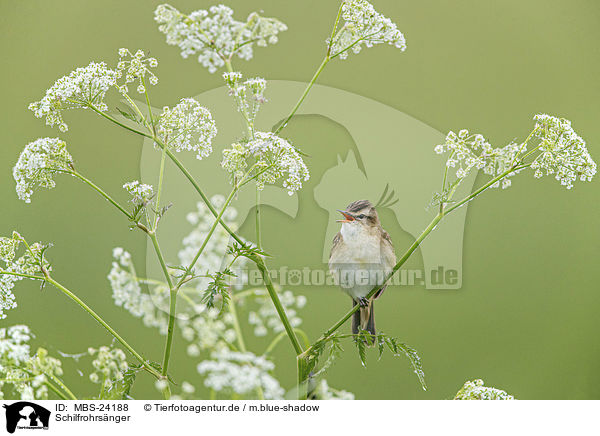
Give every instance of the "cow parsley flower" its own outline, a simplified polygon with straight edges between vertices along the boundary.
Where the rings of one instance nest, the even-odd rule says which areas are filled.
[[[120,92],[124,94],[128,92],[127,84],[138,80],[137,92],[143,94],[146,90],[145,85],[145,77],[148,76],[150,84],[155,85],[158,83],[158,78],[150,69],[158,66],[158,61],[154,58],[150,57],[146,57],[145,53],[141,50],[137,50],[135,55],[126,48],[121,48],[119,51],[119,61],[117,65],[117,79],[124,78],[124,83],[118,87]]]
[[[403,51],[407,48],[404,36],[397,28],[396,24],[375,10],[372,4],[365,0],[345,0],[342,5],[341,16],[344,22],[343,26],[337,31],[332,40],[326,41],[330,45],[329,52],[332,57],[338,56],[342,59],[346,59],[350,50],[355,53],[359,53],[363,46],[369,48],[376,44],[386,43],[394,46]]]
[[[17,232],[13,232],[12,238],[0,237],[0,319],[6,318],[6,311],[11,309],[17,307],[16,299],[12,291],[16,283],[25,278],[14,274],[36,275],[41,274],[43,269],[45,272],[52,271],[50,265],[43,255],[48,246],[40,243],[35,243],[27,246],[23,253],[19,258],[17,252],[21,246],[26,241]]]
[[[502,390],[491,387],[486,387],[481,379],[471,381],[467,381],[461,389],[456,395],[454,399],[457,400],[515,400],[513,396]]]
[[[539,114],[534,117],[535,123],[535,137],[540,140],[539,149],[541,153],[534,161],[531,166],[534,171],[534,175],[537,179],[543,175],[554,175],[559,182],[568,189],[571,189],[575,181],[591,181],[597,170],[597,166],[588,152],[585,141],[574,131],[569,120],[545,114]]]
[[[130,253],[119,247],[113,250],[114,260],[108,277],[113,293],[113,298],[117,306],[124,308],[137,318],[142,318],[143,322],[145,326],[158,328],[161,333],[165,334],[167,330],[168,320],[167,315],[160,308],[160,302],[167,304],[168,292],[156,292],[152,296],[142,291],[138,280]]]
[[[270,373],[274,368],[274,364],[270,361],[261,356],[257,356],[250,352],[243,353],[224,350],[212,353],[211,360],[203,360],[197,367],[199,373],[205,377],[204,383],[206,387],[218,392],[227,394],[248,395],[254,394],[259,389],[263,390],[264,399],[283,399],[284,392],[279,383]]]
[[[174,108],[164,107],[163,111],[158,120],[158,132],[168,146],[173,148],[177,151],[187,150],[196,152],[198,160],[208,156],[212,151],[212,141],[217,133],[217,128],[210,112],[195,100],[191,98],[183,98]]]
[[[22,400],[48,399],[48,389],[46,383],[53,378],[59,378],[63,373],[61,360],[49,356],[47,350],[40,347],[34,355],[30,355],[30,341],[34,336],[27,325],[16,325],[0,329],[0,399],[2,395],[2,389],[5,384],[11,385],[14,390],[19,394]]]
[[[154,195],[153,187],[147,184],[143,184],[136,180],[125,184],[124,183],[123,187],[132,197],[131,201],[134,205],[138,206],[142,206],[147,204],[151,200]]]
[[[158,5],[155,11],[155,20],[159,25],[159,30],[166,35],[166,42],[170,45],[175,45],[180,48],[182,57],[186,58],[191,55],[198,55],[198,61],[212,73],[225,65],[225,60],[230,60],[235,55],[242,59],[247,60],[253,58],[253,45],[264,46],[277,43],[279,32],[287,30],[287,26],[277,19],[264,17],[255,12],[251,13],[245,22],[233,20],[233,9],[223,5],[213,6],[206,10],[198,10],[186,15],[182,13],[169,4]]]
[[[256,290],[254,300],[259,304],[257,309],[248,312],[248,320],[250,324],[254,326],[254,332],[256,336],[264,336],[270,331],[277,333],[282,332],[284,329],[277,312],[273,304],[266,291],[260,290]],[[306,297],[300,295],[296,296],[291,291],[287,290],[279,294],[281,302],[287,314],[292,327],[297,327],[302,323],[302,319],[297,315],[297,309],[301,309],[306,303]]]
[[[312,391],[311,396],[315,396],[317,399],[324,400],[354,400],[355,398],[354,394],[350,392],[343,390],[338,390],[333,388],[329,386],[328,381],[324,379],[319,381],[313,392]]]
[[[104,62],[91,62],[88,66],[78,68],[72,72],[68,76],[64,76],[58,80],[46,91],[46,95],[39,101],[30,104],[29,109],[33,111],[37,118],[46,117],[46,124],[52,126],[57,125],[62,132],[67,131],[68,127],[62,116],[62,112],[67,109],[80,108],[87,108],[90,104],[100,111],[106,111],[107,107],[104,101],[105,94],[111,87],[116,85],[118,73],[114,70],[108,68]]]
[[[106,346],[102,346],[97,349],[93,348],[88,348],[88,354],[94,358],[92,364],[94,371],[90,373],[89,379],[94,383],[102,383],[104,389],[109,389],[112,385],[112,381],[123,379],[123,374],[128,368],[125,352],[118,348],[113,348]]]
[[[248,124],[253,127],[257,115],[261,105],[267,101],[264,95],[266,88],[266,80],[258,77],[249,79],[241,83],[242,74],[238,72],[228,72],[223,74],[226,83],[229,89],[229,93],[234,99],[238,110],[245,119]]]
[[[463,129],[457,134],[451,130],[447,135],[445,143],[436,146],[434,151],[438,154],[449,153],[446,164],[446,170],[449,176],[452,168],[454,172],[454,181],[450,176],[448,179],[449,185],[456,185],[468,176],[474,170],[483,170],[484,173],[493,177],[498,176],[512,167],[517,156],[526,150],[526,145],[519,145],[513,142],[501,148],[495,148],[480,134],[472,134],[467,130]],[[511,185],[510,177],[514,176],[520,170],[514,170],[501,180],[490,186],[494,188],[500,186],[504,189]]]
[[[66,148],[66,143],[58,138],[40,138],[26,145],[13,169],[13,177],[16,182],[16,191],[19,198],[27,203],[31,203],[31,196],[33,192],[40,188],[46,188],[50,189],[56,186],[53,176],[58,172],[70,172],[72,167],[73,159]]]
[[[283,187],[288,190],[288,194],[291,195],[302,187],[302,182],[309,180],[309,171],[297,150],[287,141],[272,133],[256,132],[253,139],[244,144],[234,143],[231,148],[223,151],[222,167],[231,175],[234,183],[244,175],[246,168],[252,167],[250,177],[256,180],[258,190],[264,189],[265,184],[275,184],[280,178],[284,178]]]

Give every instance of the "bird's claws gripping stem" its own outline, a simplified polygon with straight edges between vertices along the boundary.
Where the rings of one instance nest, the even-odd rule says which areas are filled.
[[[360,297],[362,298],[359,298],[358,302],[361,307],[368,307],[369,303],[369,300],[366,298],[364,297]]]

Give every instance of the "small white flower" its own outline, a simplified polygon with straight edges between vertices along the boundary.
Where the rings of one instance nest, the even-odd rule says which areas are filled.
[[[264,189],[265,184],[275,184],[280,178],[284,178],[283,187],[288,190],[288,194],[291,195],[302,187],[302,182],[310,179],[309,171],[297,150],[288,142],[272,133],[256,132],[252,140],[244,144],[233,144],[230,149],[224,150],[221,165],[232,177],[235,182],[239,178],[247,167],[254,165],[253,174],[256,180],[258,190]]]
[[[259,305],[257,309],[248,312],[248,323],[254,326],[254,334],[259,337],[264,336],[270,331],[276,333],[282,332],[284,328],[281,322],[278,314],[271,300],[266,292],[261,291],[254,295],[254,299]],[[301,295],[296,296],[289,290],[279,293],[280,300],[287,314],[292,327],[299,327],[303,320],[297,314],[296,309],[302,308],[306,302],[306,298]]]
[[[159,30],[166,35],[166,42],[170,45],[175,45],[180,48],[182,57],[186,58],[192,55],[197,55],[198,61],[212,73],[225,65],[224,59],[230,59],[235,55],[242,59],[247,60],[252,58],[254,45],[263,46],[276,43],[280,32],[287,30],[287,26],[277,19],[264,17],[254,12],[249,15],[246,22],[236,21],[233,17],[233,9],[223,5],[213,6],[206,10],[198,10],[191,13],[187,16],[168,4],[158,5],[155,11],[155,20],[159,25]]]
[[[123,82],[119,87],[119,91],[124,94],[128,92],[127,84],[138,81],[137,92],[143,94],[146,90],[144,85],[146,76],[149,76],[149,84],[156,85],[158,82],[158,78],[150,69],[158,66],[158,61],[154,58],[146,57],[142,50],[137,50],[135,55],[126,48],[121,48],[119,51],[119,61],[117,65],[117,79],[123,78]]]
[[[163,112],[158,120],[158,132],[169,147],[173,147],[177,151],[195,151],[199,160],[208,156],[212,151],[212,141],[217,133],[217,128],[210,112],[195,100],[191,98],[184,98],[174,108],[164,107]]]
[[[266,88],[266,80],[258,77],[249,79],[241,83],[242,74],[238,72],[227,72],[222,74],[229,89],[229,93],[234,99],[238,110],[244,117],[249,124],[253,126],[257,115],[261,105],[267,101],[264,95]]]
[[[30,104],[29,109],[33,111],[37,118],[46,117],[46,124],[51,126],[58,125],[61,131],[68,131],[68,126],[64,121],[62,115],[63,110],[75,108],[86,108],[90,105],[101,111],[107,110],[104,98],[107,91],[116,84],[117,72],[107,67],[105,63],[91,62],[88,66],[79,68],[58,80],[46,91],[46,95],[39,101]]]
[[[395,46],[403,52],[406,48],[406,44],[404,36],[397,28],[396,24],[375,10],[372,4],[365,0],[345,0],[342,6],[341,17],[345,23],[338,23],[338,30],[332,41],[326,41],[331,45],[330,52],[331,56],[339,56],[341,60],[346,58],[350,50],[355,53],[359,53],[363,46],[368,48],[374,45],[383,43]]]
[[[151,200],[154,195],[153,187],[151,185],[143,184],[136,180],[125,184],[124,183],[123,187],[132,197],[131,201],[134,205],[138,206],[142,206],[147,204]]]
[[[91,381],[95,383],[102,382],[106,383],[108,388],[112,382],[119,380],[123,378],[123,374],[128,368],[128,366],[125,353],[119,348],[113,348],[106,346],[102,346],[97,349],[91,348],[88,349],[88,354],[93,357],[92,366],[95,370],[89,376]]]
[[[461,389],[456,395],[454,399],[457,400],[515,400],[513,396],[502,390],[491,387],[484,386],[483,380],[478,379],[471,381],[467,381]]]
[[[13,169],[13,176],[16,183],[16,191],[19,198],[27,203],[31,203],[31,196],[36,189],[43,188],[53,189],[56,185],[53,177],[55,173],[63,171],[70,172],[73,160],[66,148],[66,143],[58,138],[40,138],[26,145]]]
[[[204,383],[206,387],[215,390],[216,392],[233,393],[240,395],[254,395],[258,389],[262,390],[265,399],[282,399],[284,392],[279,383],[270,373],[274,368],[273,363],[261,356],[257,356],[250,352],[243,353],[226,350],[211,353],[211,360],[203,360],[197,367],[199,373],[205,377]]]

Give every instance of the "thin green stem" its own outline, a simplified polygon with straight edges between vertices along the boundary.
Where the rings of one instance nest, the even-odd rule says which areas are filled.
[[[161,154],[161,160],[159,174],[159,181],[158,185],[157,192],[155,207],[155,212],[157,215],[154,222],[153,230],[155,231],[158,225],[159,219],[158,213],[160,209],[160,202],[163,184],[165,165],[166,155],[164,147]]]
[[[257,266],[261,274],[270,297],[274,305],[287,334],[297,355],[303,354],[303,349],[299,342],[294,330],[288,318],[284,308],[272,283],[269,272],[261,256],[256,255],[251,258]]]
[[[221,210],[216,217],[214,222],[206,235],[202,244],[198,250],[192,261],[185,271],[175,288],[178,289],[184,284],[187,278],[191,273],[195,265],[199,259],[204,250],[217,227],[221,221],[222,216],[233,199],[238,190],[236,185],[230,193],[227,198]]]
[[[282,331],[276,336],[268,346],[263,354],[268,355],[272,353],[276,347],[287,334],[287,331]],[[294,327],[294,330],[303,340],[305,347],[310,347],[310,342],[307,335],[303,330]]]
[[[156,371],[153,367],[149,365],[145,359],[136,351],[109,325],[94,311],[88,306],[78,297],[75,294],[51,277],[46,277],[46,281],[58,289],[69,298],[74,301],[94,318],[99,323],[119,342],[141,363],[144,369],[156,377],[161,379],[161,374]]]
[[[300,107],[303,102],[319,76],[329,61],[330,59],[329,55],[326,55],[304,91],[300,98],[295,105],[290,113],[282,123],[277,128],[274,133],[277,134],[284,128],[286,127],[288,123],[295,114]]]
[[[78,178],[98,192],[102,196],[118,209],[129,219],[133,219],[132,215],[123,207],[115,200],[98,186],[77,171],[74,170],[69,173]]]
[[[153,140],[153,136],[149,134],[139,131],[124,124],[120,122],[113,117],[100,110],[93,105],[90,104],[89,107],[90,108],[97,113],[112,122],[129,131],[148,138]]]
[[[44,373],[44,374],[60,387],[67,395],[71,400],[77,400],[77,398],[69,388],[59,379],[53,375],[49,373]]]
[[[234,329],[236,333],[236,336],[240,352],[244,353],[247,351],[245,343],[239,321],[234,301],[230,301],[227,306],[229,311],[232,316]]]
[[[260,190],[256,186],[256,194],[255,217],[255,224],[256,242],[258,249],[262,249],[261,238],[261,223],[260,200]]]

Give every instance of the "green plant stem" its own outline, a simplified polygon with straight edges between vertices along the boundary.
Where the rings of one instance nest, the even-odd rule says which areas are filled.
[[[287,334],[287,331],[282,331],[275,337],[265,350],[264,355],[268,355],[272,353],[275,348]],[[310,342],[307,335],[303,330],[294,327],[294,330],[303,340],[305,346],[308,347],[310,346]]]
[[[303,354],[303,349],[299,342],[294,330],[288,318],[284,308],[272,283],[269,272],[262,258],[262,257],[255,255],[251,258],[260,271],[264,282],[270,297],[283,324],[288,336],[297,355]]]
[[[71,400],[77,400],[77,398],[69,388],[59,379],[51,374],[47,373],[43,373],[49,378],[53,380],[67,395]]]
[[[123,213],[128,219],[132,219],[131,214],[115,200],[98,186],[77,171],[72,171],[69,173],[78,178],[98,192],[102,196]]]
[[[238,317],[237,312],[234,301],[230,301],[228,305],[228,309],[233,319],[233,323],[240,352],[246,352],[247,350],[243,336]]]
[[[94,311],[72,292],[61,284],[53,279],[53,278],[49,276],[44,279],[58,289],[69,298],[74,301],[94,318],[99,323],[119,342],[141,363],[144,369],[156,377],[161,379],[161,374],[156,371],[153,367],[149,365],[145,359],[137,352],[109,325]]]
[[[262,249],[261,236],[261,223],[260,200],[260,191],[257,186],[256,191],[256,196],[255,225],[256,241],[257,247],[260,251]]]
[[[297,102],[290,113],[282,123],[277,128],[274,133],[277,134],[284,128],[286,127],[288,123],[295,114],[300,107],[303,102],[319,76],[329,61],[330,57],[328,53],[324,58],[311,80],[305,89],[299,100]]]
[[[215,218],[215,220],[211,226],[200,247],[189,266],[186,269],[184,273],[179,281],[176,286],[176,289],[178,289],[185,283],[186,279],[191,273],[195,265],[199,259],[209,241],[217,227],[221,221],[223,215],[229,205],[233,199],[238,190],[237,185],[230,193],[227,198],[219,213]]]
[[[153,246],[169,288],[170,293],[169,316],[168,327],[164,350],[164,354],[161,373],[163,377],[167,375],[170,356],[172,348],[172,344],[175,325],[176,313],[177,289],[174,285],[163,255],[155,232],[147,232],[153,244]]]
[[[160,139],[134,129],[129,127],[118,121],[111,116],[90,106],[100,115],[112,122],[134,133],[151,139],[158,145],[165,150],[168,157],[179,169],[192,185],[212,214],[217,218],[219,214],[192,175],[173,153]],[[273,286],[268,269],[260,256],[255,256],[251,260],[256,264],[260,271],[270,296],[291,342],[296,354],[302,353],[302,348],[292,328],[286,313]],[[244,241],[220,218],[218,221],[225,231],[239,244],[244,245]]]

